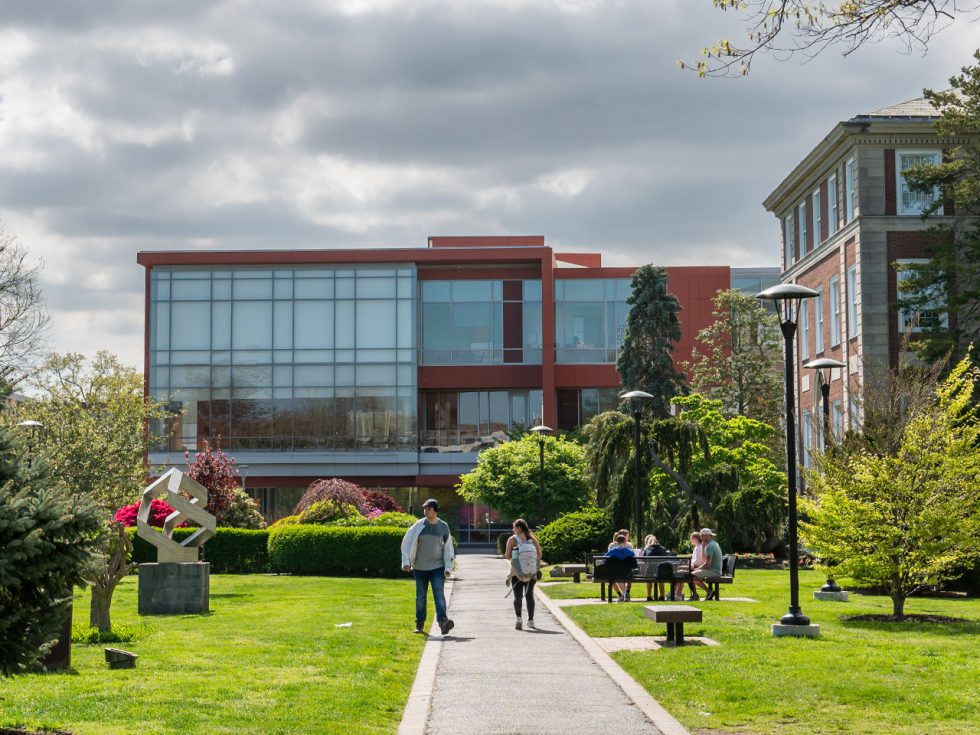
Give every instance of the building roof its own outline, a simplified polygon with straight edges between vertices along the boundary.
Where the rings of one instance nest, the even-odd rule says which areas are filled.
[[[932,118],[940,116],[938,111],[925,97],[920,97],[870,112],[857,115],[852,121],[859,121],[871,118]]]

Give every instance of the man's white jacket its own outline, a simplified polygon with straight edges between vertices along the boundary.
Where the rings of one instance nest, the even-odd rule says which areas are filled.
[[[407,530],[402,540],[401,547],[402,566],[410,566],[414,567],[418,544],[418,538],[424,526],[428,521],[423,517]],[[447,571],[451,571],[454,563],[454,548],[451,534],[448,539],[443,545],[442,549],[444,566]]]

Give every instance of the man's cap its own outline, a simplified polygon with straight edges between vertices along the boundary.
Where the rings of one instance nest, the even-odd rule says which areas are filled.
[[[439,504],[437,500],[433,498],[429,498],[422,505],[423,509],[431,507],[435,510],[439,510]]]
[[[709,535],[713,537],[716,535],[710,528],[702,528],[699,533],[703,536],[705,535]]]

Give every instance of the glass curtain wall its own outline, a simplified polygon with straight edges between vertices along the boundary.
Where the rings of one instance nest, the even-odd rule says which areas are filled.
[[[585,388],[581,389],[558,389],[557,394],[557,412],[558,430],[570,431],[585,425],[595,416],[606,411],[616,410],[621,402],[619,395],[623,392],[623,388]]]
[[[560,364],[579,363],[615,363],[625,332],[629,308],[625,301],[631,294],[630,279],[559,279],[555,281],[556,337],[556,362]]]
[[[151,393],[181,411],[170,431],[169,450],[200,449],[204,441],[221,437],[224,448],[243,450],[367,450],[416,449],[417,435],[414,268],[153,269],[151,276]]]
[[[435,365],[505,364],[510,363],[540,364],[542,344],[541,307],[541,280],[428,280],[421,282],[421,304],[420,327],[422,338],[422,364]]]
[[[542,390],[500,390],[496,391],[427,391],[422,394],[422,452],[474,452],[507,441],[508,431],[521,428],[527,429],[542,422]]]

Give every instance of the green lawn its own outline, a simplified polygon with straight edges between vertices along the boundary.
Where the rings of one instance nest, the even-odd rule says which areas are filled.
[[[0,725],[66,729],[77,735],[231,733],[395,733],[416,672],[425,637],[414,635],[414,584],[409,580],[382,580],[299,577],[211,575],[211,614],[139,618],[136,613],[136,579],[126,578],[116,593],[112,620],[125,630],[142,630],[136,641],[113,645],[140,654],[136,670],[107,670],[101,645],[73,645],[73,670],[65,674],[27,675],[0,681]],[[88,620],[88,592],[75,599],[75,626]],[[349,621],[352,627],[334,627]]]
[[[934,614],[967,619],[967,623],[947,624],[844,622],[842,616],[892,612],[889,597],[851,594],[849,603],[816,602],[811,595],[826,579],[811,571],[801,572],[801,606],[812,621],[821,625],[820,639],[772,638],[769,627],[788,609],[788,572],[743,569],[736,574],[736,584],[723,588],[722,596],[751,597],[759,602],[690,602],[705,611],[702,625],[685,625],[685,635],[705,635],[722,644],[718,647],[693,646],[649,652],[619,652],[612,657],[692,732],[770,735],[802,735],[840,733],[873,733],[877,735],[932,735],[980,733],[980,599],[912,598],[906,603],[906,613]],[[663,635],[664,625],[655,626],[643,617],[643,604],[568,607],[564,610],[591,636]],[[599,585],[567,583],[542,589],[553,599],[598,596]]]

